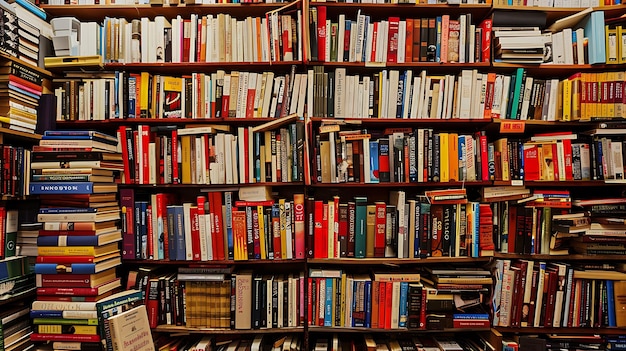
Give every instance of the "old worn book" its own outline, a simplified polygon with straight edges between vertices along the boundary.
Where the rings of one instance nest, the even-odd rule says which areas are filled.
[[[112,342],[113,351],[155,351],[145,305],[139,305],[137,307],[108,318],[106,322],[109,326],[110,334],[110,338]]]

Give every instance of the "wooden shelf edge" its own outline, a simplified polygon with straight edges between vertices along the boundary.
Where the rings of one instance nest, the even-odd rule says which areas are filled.
[[[585,255],[581,254],[559,255],[533,254],[526,254],[504,253],[495,253],[493,258],[500,259],[519,259],[534,260],[557,261],[626,261],[626,257],[622,255]]]
[[[297,186],[301,187],[304,186],[304,182],[263,182],[259,183],[226,184],[118,184],[119,187],[126,188],[143,188],[150,189],[158,187],[159,188],[205,188],[217,191],[221,190],[228,191],[233,191],[238,190],[235,188],[247,187],[260,186],[283,187],[293,187]]]
[[[40,134],[30,133],[19,131],[14,130],[4,127],[0,127],[0,134],[17,137],[33,140],[33,141],[40,140],[42,136]]]
[[[218,266],[264,264],[281,264],[286,265],[299,264],[303,264],[307,261],[303,259],[268,260],[257,259],[245,260],[231,260],[209,261],[194,261],[172,260],[137,260],[125,259],[122,261],[126,264],[147,265],[158,265],[203,266]]]
[[[419,258],[415,259],[411,258],[343,258],[332,259],[320,258],[307,259],[307,264],[317,264],[324,265],[328,264],[347,265],[361,265],[365,264],[370,265],[401,265],[424,264],[431,264],[461,262],[487,262],[491,260],[492,256],[485,256],[481,257],[439,257]]]
[[[605,327],[601,328],[583,327],[550,327],[546,328],[542,327],[493,327],[501,333],[513,333],[536,334],[559,334],[563,335],[588,334],[601,334],[605,335],[610,334],[622,334],[626,333],[626,328],[622,327],[611,327],[613,328]]]
[[[372,333],[453,333],[476,332],[483,332],[490,331],[490,328],[449,328],[433,330],[427,329],[409,329],[405,328],[391,329],[367,328],[363,327],[331,327],[309,326],[308,329],[309,333],[365,333],[363,332]]]
[[[157,332],[161,332],[183,334],[233,334],[255,334],[278,333],[300,333],[304,332],[304,327],[269,328],[267,329],[232,329],[210,328],[202,328],[179,326],[161,325],[152,330]]]
[[[45,76],[49,78],[53,76],[53,74],[49,71],[40,67],[31,65],[32,64],[23,61],[16,57],[11,56],[4,53],[0,52],[0,58],[12,61],[18,63],[36,71],[42,75]]]

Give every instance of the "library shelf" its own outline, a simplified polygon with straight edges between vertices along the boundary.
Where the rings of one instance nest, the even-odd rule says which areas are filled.
[[[203,5],[194,5],[166,6],[136,5],[41,5],[47,14],[53,17],[73,16],[82,21],[101,21],[103,17],[103,11],[105,11],[107,16],[114,17],[124,17],[128,18],[147,17],[153,19],[155,16],[162,15],[168,18],[174,18],[178,15],[188,18],[191,14],[206,15],[204,14],[227,13],[237,16],[247,16],[251,14],[262,14],[285,6],[285,3],[219,3],[221,4]]]
[[[626,257],[622,255],[590,255],[578,254],[560,255],[538,254],[525,254],[503,253],[495,253],[493,258],[502,259],[518,259],[531,260],[538,261],[536,260],[553,261],[589,261],[593,262],[598,261],[598,262],[615,261],[625,261]]]
[[[303,264],[307,261],[303,259],[294,259],[266,260],[259,259],[241,260],[222,260],[206,261],[160,260],[150,260],[146,259],[134,260],[125,259],[124,264],[141,265],[151,265],[149,266],[157,265],[180,266],[207,267],[226,267],[232,265],[239,265],[243,266],[248,265],[282,265]]]
[[[492,119],[479,118],[475,119],[418,119],[386,118],[343,118],[339,119],[320,117],[313,117],[309,120],[314,123],[320,123],[344,125],[367,125],[378,126],[382,125],[401,126],[407,125],[414,126],[431,126],[455,128],[469,127],[479,129],[492,123]]]
[[[318,258],[308,259],[307,262],[310,265],[369,265],[392,266],[427,264],[458,263],[487,263],[493,258],[489,256],[484,256],[482,257],[440,257],[418,258],[342,258],[332,259]]]
[[[41,139],[41,135],[40,134],[30,133],[19,131],[13,130],[6,127],[0,127],[0,141],[1,143],[3,137],[8,138],[16,138],[25,140],[36,141]]]
[[[474,186],[488,186],[492,185],[492,181],[474,181],[470,182],[456,181],[451,181],[449,182],[393,182],[371,183],[358,183],[354,182],[338,183],[314,183],[309,186],[313,188],[361,188],[365,187],[384,188],[391,188],[404,187],[408,188],[413,187],[428,187],[432,188]]]
[[[622,334],[626,333],[626,328],[619,328],[615,327],[611,328],[603,327],[604,328],[590,327],[493,327],[502,333],[513,333],[534,334],[547,334],[570,335],[579,335],[583,334],[585,335],[600,334],[605,335],[618,334]]]
[[[592,65],[588,64],[536,64],[519,64],[499,62],[493,62],[493,68],[500,71],[504,70],[508,70],[512,71],[518,68],[522,68],[532,76],[545,74],[548,72],[560,76],[583,71],[604,70],[609,70],[618,68],[617,65],[603,64],[596,64]]]
[[[517,5],[518,6],[511,6],[493,5],[493,11],[534,11],[545,12],[547,15],[547,24],[549,25],[558,19],[575,14],[585,9],[580,7],[541,7]],[[610,18],[622,15],[626,9],[626,6],[622,5],[611,5],[595,7],[592,9],[596,11],[600,10],[605,12],[605,18]]]
[[[175,189],[182,188],[201,188],[200,192],[229,191],[236,191],[240,188],[244,187],[261,186],[291,187],[304,187],[304,182],[262,182],[260,183],[252,183],[230,184],[163,184],[159,183],[153,184],[119,184],[118,186],[121,188],[146,189],[163,188]]]
[[[370,3],[364,4],[359,4],[344,2],[327,2],[322,1],[318,2],[309,2],[309,7],[322,6],[326,6],[328,11],[344,13],[348,15],[356,14],[359,10],[365,14],[371,14],[375,13],[378,16],[398,16],[398,13],[411,14],[418,14],[421,16],[435,16],[444,13],[452,15],[471,13],[476,16],[482,18],[488,15],[492,8],[490,4],[472,4],[450,5],[444,3],[432,4],[422,4],[410,3],[400,4],[396,3],[374,4]],[[425,63],[420,61],[420,65]]]
[[[0,298],[0,308],[18,303],[25,301],[32,301],[32,300],[36,295],[36,288],[34,287],[32,288],[27,290],[20,293],[3,298]]]
[[[414,71],[418,71],[416,68],[416,62],[393,63],[385,62],[359,62],[311,61],[307,65],[317,66],[332,67],[361,68],[370,68],[374,69],[389,68],[402,68],[413,69]],[[446,63],[444,64],[440,62],[419,62],[419,67],[425,70],[432,71],[457,71],[460,69],[476,69],[483,68],[487,69],[491,67],[489,62],[461,63]]]
[[[283,68],[286,70],[293,65],[302,65],[303,61],[273,61],[245,62],[184,62],[185,68],[185,72],[208,72],[223,69],[227,66],[228,71],[235,71],[244,69],[249,70],[268,70],[279,71],[278,67]],[[106,70],[113,70],[133,72],[148,71],[155,74],[162,73],[181,75],[181,63],[166,62],[160,63],[107,63],[103,65]]]
[[[480,332],[489,331],[491,328],[455,328],[433,329],[410,329],[406,328],[388,329],[358,327],[331,327],[309,326],[307,331],[310,333],[459,333]]]
[[[213,328],[193,328],[182,326],[159,325],[152,331],[157,332],[182,334],[212,334],[235,335],[258,334],[277,334],[300,333],[304,332],[304,327],[287,327],[277,328],[255,329],[235,329]]]
[[[276,120],[276,118],[235,118],[229,117],[227,118],[122,118],[99,121],[88,120],[66,121],[57,121],[57,127],[62,128],[94,128],[109,129],[121,126],[152,125],[150,126],[183,126],[188,125],[191,127],[205,125],[216,125],[227,124],[233,127],[237,126],[256,125]]]
[[[570,181],[523,181],[523,186],[532,187],[568,187],[566,188],[575,187],[592,187],[608,185],[619,185],[619,183],[606,183],[601,180],[572,180]],[[509,181],[494,181],[493,184],[495,186],[510,186],[514,184],[517,185],[516,183]]]

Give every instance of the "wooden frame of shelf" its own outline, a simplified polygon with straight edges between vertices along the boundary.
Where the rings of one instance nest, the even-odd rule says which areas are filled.
[[[304,327],[290,327],[276,328],[254,329],[230,329],[208,328],[192,328],[181,326],[160,325],[152,331],[179,334],[220,334],[225,335],[260,334],[298,333],[304,332]]]
[[[427,333],[462,333],[485,332],[490,330],[492,328],[453,328],[435,329],[431,330],[427,329],[410,329],[406,328],[390,329],[381,329],[358,327],[331,327],[309,326],[307,330],[311,333],[414,333],[414,334],[418,333],[422,334]]]

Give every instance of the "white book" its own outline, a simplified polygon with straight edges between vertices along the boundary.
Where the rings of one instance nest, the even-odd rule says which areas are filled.
[[[372,116],[373,112],[372,108],[373,104],[373,84],[369,76],[364,76],[363,79],[363,90],[362,88],[363,94],[363,118],[369,118]]]
[[[269,39],[267,29],[267,20],[263,17],[261,20],[261,48],[262,56],[260,60],[260,61],[264,62],[268,62],[270,60]]]
[[[453,112],[454,94],[456,82],[456,76],[452,75],[450,75],[448,90],[448,97],[446,109],[446,114],[445,118],[447,119],[451,119],[452,117]]]
[[[371,176],[370,171],[371,173],[370,151],[370,140],[369,138],[365,138],[361,141],[363,142],[362,146],[363,154],[363,182],[366,183],[370,183],[371,181]]]
[[[366,29],[366,20],[365,15],[361,14],[361,10],[359,8],[358,12],[357,29],[357,39],[355,51],[355,62],[361,62],[363,54]]]
[[[308,78],[307,74],[302,73],[300,78],[300,86],[297,101],[297,106],[296,113],[299,117],[303,117],[304,115],[305,104],[307,87],[308,87],[307,78]]]
[[[405,55],[406,49],[405,51],[406,43],[406,20],[401,20],[400,22],[399,20],[399,25],[397,45],[397,63],[404,63],[405,61]]]
[[[424,118],[423,112],[423,106],[425,99],[426,91],[427,77],[426,72],[424,69],[420,74],[420,82],[419,93],[417,97],[417,105],[416,118]]]
[[[245,183],[246,175],[246,164],[248,164],[248,168],[250,168],[252,162],[250,162],[252,158],[253,153],[249,153],[248,145],[245,144],[245,133],[246,127],[237,127],[237,154],[238,167],[237,167],[239,175],[240,183]],[[252,137],[248,139],[253,139]]]
[[[558,101],[558,90],[559,80],[557,79],[552,79],[550,85],[550,93],[549,104],[548,108],[547,121],[555,121],[556,119],[556,113]]]
[[[444,89],[445,81],[444,77],[439,79],[438,92],[438,96],[436,108],[436,118],[441,120],[442,116],[443,107],[444,95]]]
[[[367,39],[365,45],[365,58],[364,62],[371,62],[373,45],[373,39],[372,41],[374,29],[374,24],[372,23],[368,23],[367,29]]]
[[[467,119],[471,118],[472,97],[473,83],[473,74],[471,70],[462,70],[461,74],[459,91],[460,95],[458,110],[458,117],[461,119]]]
[[[298,24],[302,23],[302,10],[298,9],[297,12],[296,32],[297,36],[297,57],[294,58],[297,60],[303,60],[303,51],[302,49],[303,43],[302,26]]]
[[[96,22],[80,22],[79,55],[84,56],[98,55],[99,50],[98,45],[98,40],[93,39],[98,38],[100,31],[100,25]]]
[[[399,70],[389,70],[389,79],[388,88],[389,86],[388,95],[388,106],[386,114],[386,118],[395,118],[397,110],[398,89],[399,75]]]
[[[507,75],[505,75],[503,80],[502,93],[501,104],[499,118],[503,119],[507,118],[507,110],[509,102],[509,92],[511,80],[511,76]]]
[[[389,40],[387,40],[389,32],[389,21],[384,20],[386,21],[381,21],[382,24],[383,22],[382,30],[383,28],[381,40],[382,44],[383,45],[377,46],[377,51],[380,51],[381,56],[379,62],[387,62],[387,56],[388,50]],[[379,28],[379,36],[381,35],[380,30]]]
[[[246,114],[246,107],[247,99],[249,88],[249,78],[250,72],[245,72],[241,71],[243,72],[239,72],[239,80],[237,97],[236,112],[236,118],[245,118]]]
[[[380,107],[379,114],[379,118],[388,118],[389,91],[388,90],[389,85],[388,80],[388,71],[386,70],[381,71],[379,76],[380,78],[380,82],[379,86],[382,93],[379,102],[382,101],[382,103],[379,103]]]
[[[289,110],[289,114],[293,114],[297,112],[297,105],[298,103],[300,86],[301,76],[300,74],[295,74],[294,78],[293,87],[291,94]]]
[[[391,314],[391,329],[396,329],[399,327],[398,323],[399,323],[400,291],[400,286],[401,282],[397,281],[392,281],[392,301],[391,310],[387,312]]]
[[[183,230],[184,228],[185,246],[186,260],[192,260],[193,258],[192,244],[191,231],[191,219],[190,210],[193,204],[191,203],[183,203],[183,221],[184,225]]]
[[[419,105],[418,101],[420,92],[421,82],[421,77],[417,76],[413,78],[413,82],[412,86],[413,86],[411,97],[411,101],[410,106],[411,106],[410,113],[408,118],[414,119],[417,118],[418,105]]]
[[[500,116],[502,103],[503,93],[503,85],[505,76],[501,74],[497,74],[494,82],[493,99],[491,107],[491,116]]]
[[[612,159],[612,167],[614,179],[619,180],[625,180],[624,173],[623,158],[623,150],[621,141],[610,141],[610,147]]]
[[[460,27],[459,34],[459,63],[465,63],[466,61],[465,59],[466,55],[465,44],[467,40],[467,35],[466,30],[467,26],[466,19],[466,15],[460,15],[459,18],[459,23]]]
[[[254,89],[254,96],[252,106],[253,110],[252,113],[252,117],[256,117],[256,113],[259,108],[259,104],[261,100],[261,92],[262,78],[265,73],[256,73],[250,72],[249,79],[249,89]]]
[[[557,164],[559,175],[558,174],[559,181],[565,181],[566,179],[565,168],[565,155],[564,146],[562,140],[557,140],[556,148],[557,154],[557,160],[558,160]]]
[[[522,98],[523,98],[521,112],[521,120],[526,120],[530,103],[531,96],[533,88],[533,81],[534,81],[533,77],[526,77],[525,83],[524,86],[524,90]]]
[[[356,48],[358,36],[358,32],[357,21],[353,20],[352,19],[351,23],[349,52],[349,62],[356,62]]]
[[[383,44],[385,40],[386,42],[386,37],[385,30],[387,21],[382,21],[378,22],[378,30],[376,41],[376,49],[375,62],[385,62],[384,57],[383,48]]]
[[[313,117],[313,107],[314,85],[314,72],[312,69],[308,69],[310,70],[307,70],[307,88],[306,101],[307,113],[307,117]]]
[[[410,103],[412,97],[413,81],[412,70],[407,70],[405,73],[405,79],[403,95],[403,111],[402,118],[405,119],[409,118],[410,108],[411,108]]]
[[[337,59],[338,63],[343,61],[343,57],[345,34],[345,20],[346,22],[345,14],[340,14],[338,17],[338,22],[337,45]]]
[[[189,62],[196,62],[196,54],[197,52],[196,47],[198,34],[198,25],[197,27],[198,19],[198,14],[191,14],[190,18],[189,27],[190,25],[189,32],[189,44],[190,42],[189,49]]]
[[[140,40],[141,48],[141,61],[139,62],[148,63],[149,61],[149,53],[148,53],[150,46],[149,38],[150,36],[149,32],[150,30],[149,26],[150,20],[146,16],[141,19],[141,36]]]
[[[488,75],[485,73],[482,74],[482,76],[480,88],[479,92],[479,104],[477,107],[476,114],[473,116],[476,118],[482,118],[484,115],[485,106],[486,94],[486,90]]]
[[[343,103],[345,107],[344,113],[346,117],[354,117],[354,93],[355,95],[354,86],[354,76],[348,74],[345,79],[344,91],[345,97]]]
[[[334,94],[335,98],[334,103],[334,108],[335,118],[346,118],[345,109],[345,104],[347,103],[345,95],[346,91],[346,67],[339,67],[335,69],[335,81]]]
[[[565,58],[563,32],[562,32],[552,33],[552,37],[553,64],[565,64]]]
[[[468,48],[468,52],[466,52],[467,58],[466,62],[470,63],[474,63],[475,61],[475,57],[476,37],[475,32],[476,34],[476,25],[474,24],[470,24],[468,33],[466,33],[466,38],[469,42]]]
[[[156,16],[154,20],[155,26],[155,36],[154,34],[156,47],[155,54],[155,62],[164,62],[165,54],[165,38],[164,33],[166,28],[171,28],[171,25],[167,19],[163,16]]]
[[[247,156],[248,166],[248,183],[254,183],[254,174],[255,170],[254,163],[254,157],[251,157],[251,155],[254,155],[254,135],[252,130],[253,126],[248,126],[247,129],[248,135],[247,152],[248,158]],[[244,183],[244,178],[240,178],[240,183]]]
[[[235,62],[240,62],[244,61],[245,54],[245,50],[247,43],[247,32],[245,24],[245,21],[237,21],[236,19],[233,21],[235,25],[236,31],[233,35],[233,51],[234,55],[233,60]]]
[[[273,95],[277,94],[277,90],[276,78],[274,77],[274,73],[270,71],[271,72],[267,72],[267,77],[266,82],[261,113],[261,117],[267,118],[270,114],[271,105],[274,100]],[[274,107],[275,109],[275,104]]]
[[[565,28],[562,32],[563,39],[564,61],[565,64],[574,64],[573,57],[573,52],[572,33],[572,29],[570,28]]]
[[[584,45],[582,45],[584,40],[584,28],[579,28],[575,30],[575,31],[577,39],[577,48],[576,46],[577,54],[577,62],[574,63],[576,64],[581,64],[581,65],[585,64],[584,53]]]
[[[363,90],[359,75],[355,75],[352,82],[353,86],[353,105],[352,110],[356,118],[362,118],[361,112],[365,104],[364,104],[362,99],[363,93],[362,95]]]
[[[326,62],[330,62],[331,41],[330,39],[331,27],[331,20],[327,18],[326,23],[326,27],[325,31],[326,35],[325,46],[325,54],[324,61]]]

